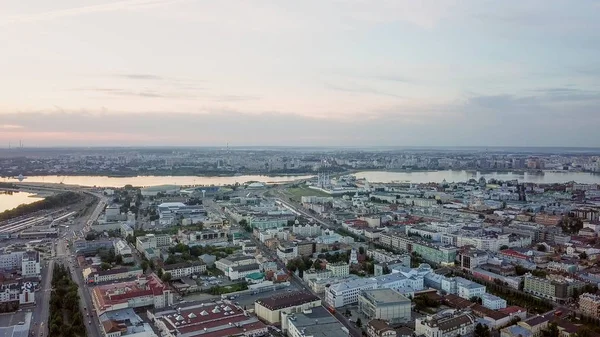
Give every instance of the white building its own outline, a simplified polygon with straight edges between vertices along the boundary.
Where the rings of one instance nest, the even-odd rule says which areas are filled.
[[[335,308],[357,303],[359,294],[362,290],[373,289],[377,289],[377,281],[372,278],[367,278],[365,279],[358,279],[332,285],[326,290],[325,297],[325,301],[328,306]]]
[[[298,255],[298,249],[296,245],[290,244],[279,244],[277,248],[277,255],[279,259],[286,263],[290,260],[295,259]]]
[[[349,275],[349,264],[344,262],[337,262],[335,263],[329,263],[326,265],[326,269],[330,271],[331,271],[332,277],[344,277]]]
[[[325,302],[331,307],[335,308],[351,304],[357,303],[360,291],[371,289],[393,289],[406,296],[413,296],[416,291],[421,291],[424,287],[424,275],[431,272],[431,268],[416,268],[414,269],[406,268],[401,270],[395,270],[396,272],[371,278],[352,279],[335,284],[326,289]]]
[[[371,290],[364,290],[359,294],[358,303],[358,311],[369,319],[379,319],[394,323],[408,323],[411,319],[411,300],[402,295],[398,292],[392,289],[375,289]]]
[[[0,255],[0,269],[11,270],[17,270],[21,272],[21,276],[26,277],[36,277],[40,276],[41,272],[40,261],[40,254],[36,251],[19,251]]]
[[[206,272],[206,265],[202,262],[195,262],[193,263],[185,262],[183,263],[173,264],[169,265],[165,265],[162,269],[164,273],[170,273],[172,279],[179,279],[183,277],[187,277],[192,275]]]
[[[487,308],[494,310],[497,310],[502,309],[507,307],[507,301],[501,298],[491,294],[485,293],[481,296],[482,301],[482,305]]]
[[[321,226],[317,223],[299,224],[297,220],[295,224],[294,224],[292,229],[294,234],[295,234],[307,237],[313,237],[321,235]]]
[[[473,297],[482,297],[486,292],[486,287],[482,285],[477,283],[460,277],[456,277],[457,287],[457,295],[462,298],[466,299],[470,299]]]
[[[123,240],[117,240],[114,242],[114,246],[115,254],[124,256],[125,255],[130,255],[132,254],[132,250],[129,245],[128,243]]]

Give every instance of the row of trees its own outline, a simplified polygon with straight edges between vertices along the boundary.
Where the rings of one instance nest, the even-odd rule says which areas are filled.
[[[453,271],[458,275],[470,280],[477,282],[486,286],[487,291],[492,294],[506,299],[509,305],[515,305],[523,307],[534,313],[545,313],[553,308],[552,303],[546,300],[524,293],[520,290],[514,289],[499,281],[497,282],[491,282],[484,280],[475,278],[470,274],[457,271]]]
[[[0,213],[0,221],[6,220],[26,215],[34,212],[67,206],[81,201],[84,197],[80,194],[75,192],[66,192],[46,197],[42,200],[29,204],[24,204],[10,210]]]
[[[52,283],[53,290],[50,300],[50,312],[48,324],[49,332],[50,336],[64,337],[79,336],[86,336],[84,321],[79,306],[80,300],[77,284],[71,280],[68,268],[60,264],[55,264],[53,272]]]

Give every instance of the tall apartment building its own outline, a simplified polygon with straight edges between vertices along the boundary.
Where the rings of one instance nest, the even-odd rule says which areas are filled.
[[[594,294],[588,293],[584,293],[579,296],[579,307],[583,314],[590,317],[596,318],[600,318],[600,296]]]

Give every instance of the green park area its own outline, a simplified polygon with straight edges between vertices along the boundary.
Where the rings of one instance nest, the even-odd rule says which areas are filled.
[[[299,202],[301,201],[301,197],[304,196],[312,196],[325,197],[332,196],[326,193],[315,189],[311,189],[305,186],[301,186],[299,187],[293,187],[285,189],[285,194],[289,196],[292,200]]]

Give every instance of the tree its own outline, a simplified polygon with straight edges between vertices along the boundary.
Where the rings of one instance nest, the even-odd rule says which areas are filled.
[[[356,322],[356,326],[360,328],[362,326],[362,322],[360,318],[358,318]]]
[[[391,271],[390,270],[388,266],[386,265],[384,265],[382,269],[382,273],[385,275],[390,274]]]
[[[558,327],[556,323],[553,322],[549,324],[546,329],[542,330],[542,336],[545,337],[559,337],[559,332]]]
[[[118,264],[122,264],[123,262],[123,258],[121,254],[119,254],[115,256],[115,263]]]
[[[500,248],[500,250],[505,250],[510,248],[506,245],[502,245]]]
[[[100,267],[103,270],[107,270],[111,269],[111,265],[109,263],[103,262],[102,263]]]
[[[163,272],[162,268],[159,268],[157,272],[157,276],[162,279],[163,273]]]
[[[537,246],[537,250],[541,252],[546,252],[546,246],[542,244],[540,244]]]
[[[162,281],[165,282],[165,283],[170,281],[172,276],[171,277],[171,273],[167,272],[163,274],[161,278]]]
[[[155,270],[155,264],[153,260],[150,260],[148,264],[148,265],[151,270]]]
[[[365,254],[365,250],[364,247],[360,246],[362,247],[359,247],[359,253],[360,255],[364,255]]]
[[[490,331],[487,325],[483,325],[480,323],[478,323],[475,328],[474,335],[474,337],[489,337],[490,335]]]
[[[141,267],[144,273],[145,273],[149,266],[149,265],[148,261],[145,260],[141,262]]]
[[[588,257],[587,253],[585,251],[580,254],[579,255],[580,259],[582,260],[586,260]]]

